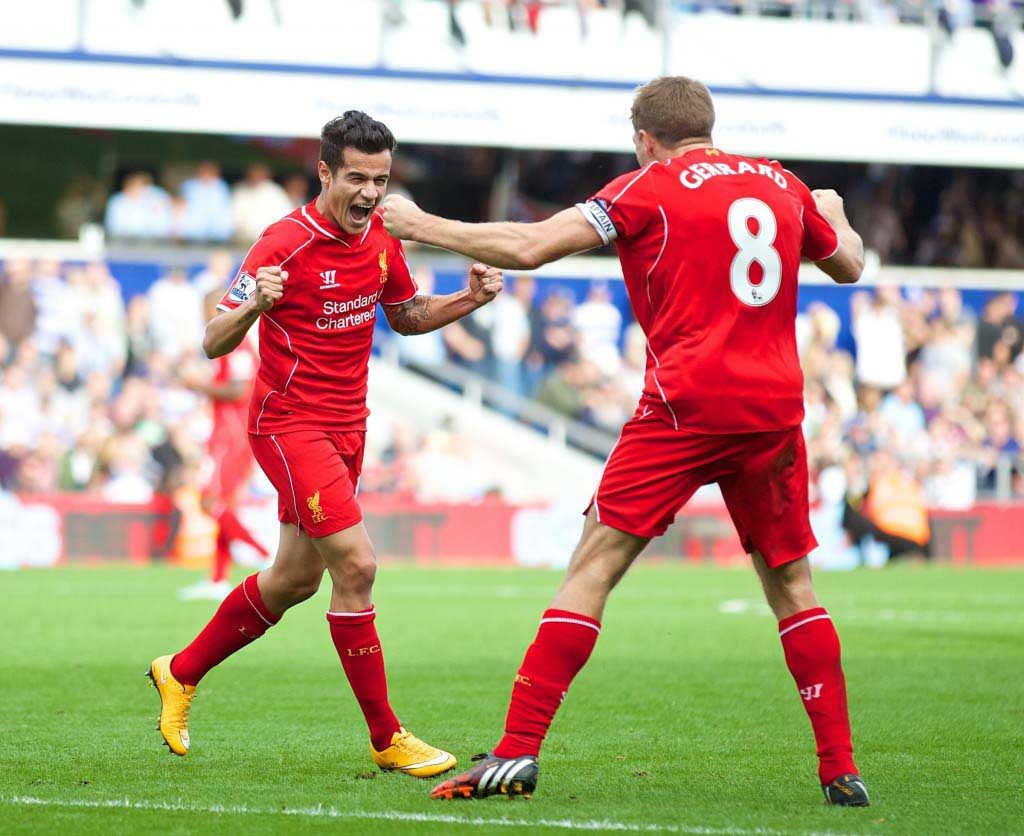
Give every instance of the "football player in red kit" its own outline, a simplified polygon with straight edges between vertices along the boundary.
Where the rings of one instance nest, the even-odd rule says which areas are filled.
[[[212,373],[208,379],[186,374],[183,381],[186,387],[209,398],[212,409],[212,429],[207,444],[207,451],[213,468],[203,490],[202,499],[203,509],[217,522],[218,528],[213,565],[210,577],[182,590],[179,595],[183,600],[205,599],[222,600],[231,590],[228,577],[232,561],[231,544],[236,541],[248,544],[263,558],[269,557],[269,553],[237,516],[238,502],[252,475],[255,463],[246,432],[249,401],[258,360],[253,343],[246,337],[232,353],[214,358]],[[217,315],[222,293],[218,290],[207,295],[204,301],[207,322]]]
[[[377,565],[356,498],[364,445],[368,364],[378,303],[395,332],[414,335],[440,328],[487,304],[502,288],[502,272],[477,263],[470,268],[468,288],[444,297],[418,294],[400,242],[385,231],[378,207],[388,183],[395,141],[390,129],[361,112],[351,110],[323,128],[318,169],[322,190],[315,200],[268,227],[253,246],[205,332],[204,351],[213,358],[235,350],[258,320],[260,363],[248,412],[247,431],[255,458],[279,493],[280,544],[272,566],[249,577],[226,597],[210,622],[185,649],[153,660],[148,673],[162,698],[159,728],[172,753],[185,756],[190,746],[188,719],[195,687],[209,670],[274,626],[286,610],[314,595],[326,570],[333,581],[328,628],[346,675],[369,727],[371,757],[380,768],[428,778],[455,765],[454,756],[423,742],[402,727],[389,702],[384,663],[371,595]]]
[[[830,617],[815,597],[807,555],[816,545],[808,520],[808,471],[802,433],[802,377],[795,341],[798,266],[802,257],[815,262],[838,283],[856,282],[863,267],[863,243],[847,222],[840,197],[833,191],[812,191],[778,163],[733,155],[713,146],[714,105],[704,84],[682,77],[667,77],[640,88],[631,109],[638,169],[614,180],[587,201],[536,224],[466,224],[428,215],[408,200],[392,197],[383,206],[385,226],[395,236],[447,248],[506,268],[529,269],[614,240],[633,310],[649,341],[644,394],[607,461],[566,576],[516,676],[503,739],[473,769],[439,785],[432,796],[444,798],[532,793],[537,781],[540,744],[571,681],[591,654],[608,594],[651,538],[663,532],[699,486],[717,481],[743,545],[751,556],[778,622],[783,651],[816,736],[820,782],[830,804],[866,806],[868,797],[853,758],[839,641]]]

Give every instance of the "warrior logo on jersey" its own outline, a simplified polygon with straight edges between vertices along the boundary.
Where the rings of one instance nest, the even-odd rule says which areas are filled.
[[[248,301],[256,289],[256,280],[249,274],[243,271],[237,278],[230,289],[229,294],[229,298],[233,301],[241,303]]]
[[[379,256],[378,263],[380,270],[380,284],[382,285],[386,283],[388,279],[388,271],[387,254],[386,250],[382,250]]]
[[[320,276],[324,283],[320,287],[321,290],[326,289],[332,289],[340,286],[336,280],[336,270],[329,270],[327,271],[320,272]]]

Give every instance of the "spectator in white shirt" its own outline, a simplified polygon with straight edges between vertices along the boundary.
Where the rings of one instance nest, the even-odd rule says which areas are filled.
[[[914,396],[914,387],[909,379],[906,379],[883,399],[880,408],[880,414],[902,449],[914,442],[917,435],[924,432],[926,425],[924,412]]]
[[[214,162],[206,161],[199,164],[195,176],[185,181],[180,188],[185,202],[187,222],[184,231],[185,237],[194,240],[223,242],[230,239],[233,231],[232,217],[231,196],[227,183],[222,179],[219,167]]]
[[[578,343],[580,352],[583,357],[597,363],[605,373],[613,373],[617,370],[607,368],[607,358],[618,357],[618,345],[622,327],[622,314],[612,302],[610,289],[607,283],[602,281],[596,281],[591,284],[587,299],[573,310],[572,323],[578,334]]]
[[[488,333],[493,367],[493,378],[502,385],[520,396],[525,395],[527,386],[524,365],[524,359],[531,342],[529,309],[535,288],[535,281],[530,276],[518,276],[510,280],[512,286],[496,298],[493,303],[480,311]]]
[[[899,310],[899,289],[895,287],[880,287],[873,298],[864,292],[855,293],[851,299],[852,329],[856,347],[856,375],[859,383],[889,390],[899,385],[906,377],[905,346],[903,330]]]
[[[202,296],[182,269],[174,269],[166,276],[156,281],[149,290],[150,329],[155,349],[171,359],[179,357],[183,354],[196,352],[201,344],[204,323],[202,313]]]
[[[268,167],[262,164],[254,164],[248,169],[245,180],[235,185],[231,202],[236,241],[248,245],[255,241],[266,227],[291,212],[293,208],[292,202],[285,190],[271,178],[271,173]]]
[[[165,239],[170,237],[172,228],[171,200],[167,192],[154,184],[151,176],[144,172],[135,172],[126,176],[121,191],[113,195],[107,203],[105,222],[107,232],[112,238],[131,239]]]

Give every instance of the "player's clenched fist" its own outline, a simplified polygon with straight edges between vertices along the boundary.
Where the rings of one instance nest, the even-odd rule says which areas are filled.
[[[387,231],[393,236],[400,239],[415,240],[415,231],[417,224],[426,214],[413,201],[398,195],[389,195],[384,200],[381,206],[384,225]]]
[[[288,277],[288,273],[278,266],[259,267],[256,274],[256,290],[253,297],[256,310],[261,312],[266,311],[273,307],[275,303],[283,297],[285,283]]]
[[[494,299],[503,288],[503,274],[500,269],[475,262],[471,267],[469,273],[469,291],[474,301],[480,304],[484,304]]]
[[[817,189],[812,191],[812,196],[819,211],[825,218],[831,221],[845,217],[845,215],[842,197],[834,189]]]

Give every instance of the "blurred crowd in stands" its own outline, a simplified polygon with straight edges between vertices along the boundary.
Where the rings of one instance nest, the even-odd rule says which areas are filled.
[[[1017,296],[994,292],[977,313],[965,306],[959,290],[881,287],[852,293],[849,313],[855,352],[840,348],[841,314],[822,303],[812,303],[797,321],[798,342],[806,379],[806,431],[810,464],[816,473],[839,467],[847,493],[864,498],[877,477],[892,481],[901,474],[920,491],[922,505],[947,508],[968,508],[979,495],[1024,495],[1021,449],[1024,444],[1024,324],[1019,317]],[[569,417],[615,432],[632,413],[643,384],[646,355],[644,337],[636,323],[625,321],[605,282],[593,282],[584,300],[578,303],[568,287],[548,286],[542,294],[530,276],[510,276],[506,293],[491,305],[443,332],[398,340],[398,352],[406,362],[424,369],[448,359]],[[418,279],[422,287],[431,287],[429,271],[421,270]]]
[[[806,379],[806,436],[816,502],[842,510],[844,526],[851,532],[897,531],[891,551],[928,551],[928,508],[962,509],[985,497],[1024,497],[1024,353],[1024,328],[1014,293],[989,293],[978,311],[965,305],[959,290],[881,287],[851,293],[848,313],[814,302],[798,317],[797,337]],[[0,279],[0,488],[29,493],[84,490],[111,501],[138,501],[201,482],[210,415],[196,384],[209,374],[209,363],[200,356],[203,294],[230,282],[236,259],[226,252],[215,254],[197,276],[173,269],[126,304],[106,264],[7,260]],[[507,292],[473,316],[439,333],[394,339],[405,363],[426,370],[453,362],[568,417],[614,433],[631,414],[643,385],[646,345],[637,324],[625,318],[606,282],[591,282],[582,297],[568,287],[517,274],[509,278]],[[501,492],[481,450],[447,425],[422,433],[399,418],[373,417],[362,488],[427,500],[473,501]],[[432,290],[432,271],[422,263],[415,271],[422,291]],[[850,322],[855,352],[842,349],[842,322]]]
[[[1024,173],[889,165],[842,165],[800,162],[787,164],[811,187],[833,187],[844,195],[851,221],[884,264],[1024,269]],[[409,195],[402,184],[407,183],[427,209],[468,220],[539,220],[595,192],[609,180],[636,165],[630,155],[545,151],[498,152],[494,149],[402,148],[389,191]],[[277,175],[265,164],[254,164],[230,187],[216,162],[204,161],[185,179],[170,178],[163,187],[146,171],[129,171],[102,211],[108,237],[116,241],[168,241],[215,244],[232,243],[246,249],[266,225],[312,198],[310,179],[301,173]],[[75,182],[57,207],[62,229],[73,235],[79,224],[98,219],[93,194]]]
[[[309,199],[311,182],[303,175],[277,178],[265,164],[254,165],[231,187],[215,162],[204,162],[165,190],[147,172],[129,172],[104,209],[108,235],[119,240],[230,243],[235,249],[214,254],[198,277],[171,269],[147,291],[126,301],[106,265],[7,260],[0,283],[0,485],[33,491],[98,489],[111,498],[140,496],[196,476],[207,415],[188,383],[198,373],[202,294],[229,282],[238,256],[266,224]],[[978,311],[964,305],[958,292],[882,289],[852,294],[848,312],[813,304],[799,320],[801,352],[807,375],[807,437],[812,466],[847,495],[867,496],[879,473],[909,478],[929,505],[963,508],[980,495],[1024,495],[1019,453],[1024,437],[1024,365],[1017,299],[996,293]],[[452,362],[563,415],[614,433],[631,413],[642,385],[646,355],[643,335],[606,284],[594,281],[583,294],[522,275],[510,277],[505,294],[473,317],[434,334],[396,340],[401,358],[422,368]],[[791,166],[812,186],[836,185],[846,196],[851,218],[884,263],[1024,269],[1024,174],[889,166],[841,166],[818,163]],[[445,195],[477,195],[476,216],[533,220],[591,193],[631,163],[623,154],[517,152],[511,170],[501,152],[481,148],[466,156],[443,149],[403,149],[404,176],[425,205],[446,212]],[[391,490],[431,470],[414,466],[416,455],[467,456],[449,432],[422,439],[408,427],[391,427],[379,452],[382,469],[369,462],[368,477]],[[469,189],[451,189],[450,172],[457,156]],[[421,263],[416,278],[425,293],[433,287],[432,269]],[[73,195],[58,208],[70,217],[85,218]],[[852,323],[853,353],[840,335],[843,320]],[[466,479],[478,497],[494,486]],[[510,196],[495,210],[497,190]],[[474,206],[463,205],[462,216],[473,218]]]
[[[183,270],[172,270],[125,304],[119,285],[103,262],[76,265],[47,261],[7,260],[0,275],[0,489],[29,493],[84,491],[114,502],[146,502],[157,493],[172,493],[182,487],[200,487],[207,465],[203,445],[211,429],[208,405],[197,384],[208,379],[211,364],[201,356],[203,296],[213,289],[226,287],[234,273],[235,258],[226,252],[214,254],[204,271],[190,278]],[[372,442],[367,451],[363,489],[402,493],[421,499],[478,499],[494,490],[494,482],[475,461],[475,449],[463,443],[451,427],[439,426],[424,435],[404,423],[375,416]],[[439,480],[435,473],[466,473],[465,480]]]
[[[222,176],[217,162],[205,161],[197,166],[194,175],[181,182],[176,190],[170,191],[155,183],[151,174],[144,171],[129,172],[123,179],[120,190],[113,194],[106,203],[104,223],[108,236],[115,240],[170,241],[198,243],[224,243],[235,241],[247,246],[256,239],[265,227],[309,200],[309,181],[305,175],[297,174],[284,178],[283,184],[276,182],[266,164],[254,164],[248,168],[243,179],[230,188]]]
[[[1012,15],[1022,4],[1009,0],[945,0],[940,3],[926,3],[915,0],[518,0],[517,0],[446,0],[449,12],[449,33],[455,44],[466,44],[466,34],[459,18],[459,7],[474,4],[481,6],[487,26],[504,25],[512,32],[530,32],[536,34],[544,24],[545,11],[555,7],[570,7],[577,11],[581,36],[586,37],[591,16],[595,11],[612,10],[621,13],[624,20],[635,15],[653,29],[661,28],[664,12],[690,14],[710,13],[824,20],[857,20],[878,23],[934,23],[949,32],[955,28],[989,22]],[[404,20],[404,0],[386,0],[383,6],[385,23],[399,26]]]
[[[867,246],[878,254],[883,263],[1005,269],[1024,269],[1024,172],[946,170],[937,178],[934,169],[906,166],[868,166],[863,177],[843,167],[829,166],[819,174],[815,166],[807,166],[810,176],[821,176],[820,182],[835,182],[845,196],[851,220],[862,233]],[[803,176],[803,166],[792,166]]]

